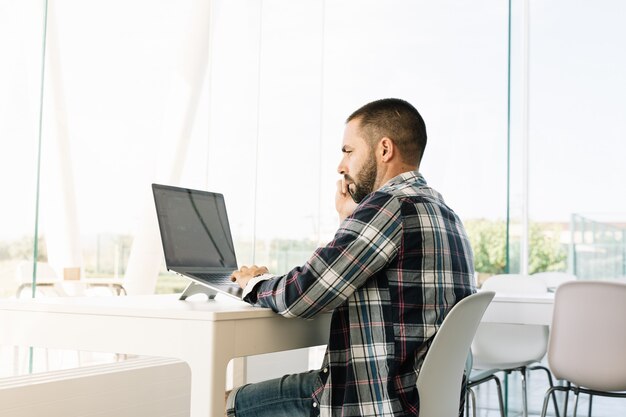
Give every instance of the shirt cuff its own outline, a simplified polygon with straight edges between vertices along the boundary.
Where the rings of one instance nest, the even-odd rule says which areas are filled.
[[[260,275],[254,277],[250,280],[248,282],[242,293],[241,299],[247,301],[254,303],[256,302],[256,294],[253,293],[254,297],[249,297],[249,296],[260,282],[271,279],[276,276],[272,274],[267,273]]]

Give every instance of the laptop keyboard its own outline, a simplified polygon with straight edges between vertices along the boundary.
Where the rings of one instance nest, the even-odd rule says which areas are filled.
[[[224,273],[194,273],[192,274],[198,278],[203,279],[216,284],[220,283],[225,284],[231,284],[229,285],[235,284],[231,280],[229,275],[224,275]]]

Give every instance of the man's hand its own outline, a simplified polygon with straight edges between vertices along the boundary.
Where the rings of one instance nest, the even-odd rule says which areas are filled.
[[[357,206],[348,191],[348,185],[345,181],[345,179],[337,180],[337,187],[335,199],[335,206],[339,216],[341,223],[346,218],[351,215]]]
[[[246,287],[247,283],[253,278],[257,276],[262,275],[269,272],[265,266],[260,266],[253,265],[249,267],[243,266],[238,270],[234,271],[231,275],[231,281],[236,282],[242,289]]]

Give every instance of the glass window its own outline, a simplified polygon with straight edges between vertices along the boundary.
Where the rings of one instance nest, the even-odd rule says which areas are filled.
[[[190,187],[205,188],[208,126],[207,86],[205,82],[208,64],[208,5],[190,0],[175,3],[127,2],[115,1],[104,4],[68,0],[49,4],[48,46],[44,98],[40,235],[47,243],[48,262],[63,276],[72,271],[84,278],[124,278],[129,267],[133,265],[132,276],[139,277],[138,292],[152,291],[162,257],[150,187],[152,182],[186,185]],[[175,280],[164,283],[166,289],[177,290],[185,284]],[[205,29],[190,33],[189,27]]]
[[[19,285],[32,282],[34,243],[39,127],[44,17],[43,2],[1,2],[0,7],[0,56],[3,60],[0,68],[0,176],[3,193],[0,226],[0,297],[14,296]],[[43,237],[38,244],[38,260],[47,261],[47,246]]]
[[[425,118],[430,139],[421,171],[433,187],[441,191],[466,224],[474,245],[481,248],[476,255],[481,278],[505,270],[507,140],[507,5],[501,2],[483,1],[469,5],[462,1],[429,2],[395,1],[391,4],[378,1],[306,2],[232,0],[215,2],[210,75],[210,125],[208,179],[209,187],[224,191],[240,263],[267,265],[272,272],[283,273],[307,260],[316,246],[330,241],[339,223],[333,205],[345,118],[368,101],[386,97],[401,97],[413,103]]]
[[[152,181],[221,192],[225,194],[240,264],[266,264],[279,273],[305,261],[316,246],[329,241],[337,227],[334,196],[344,119],[359,106],[382,97],[402,97],[415,105],[426,119],[429,141],[421,171],[465,222],[476,250],[477,271],[486,274],[502,272],[506,225],[507,149],[507,4],[491,0],[469,3],[458,0],[436,2],[393,1],[291,2],[283,0],[253,1],[214,1],[211,7],[190,0],[174,4],[133,3],[132,7],[120,0],[98,6],[70,0],[52,5],[45,95],[41,235],[45,239],[50,263],[62,270],[78,268],[82,277],[142,277],[142,291],[150,289],[159,270],[158,291],[179,291],[186,281],[163,270],[161,251],[149,186]]]
[[[626,48],[626,30],[620,18],[626,14],[626,4],[609,0],[600,2],[530,1],[529,76],[529,203],[531,219],[529,272],[550,271],[569,271],[586,280],[626,276],[626,198],[622,192],[626,169],[623,156],[626,152],[626,143],[623,139],[626,132],[626,103],[623,99],[626,95],[626,57],[620,52]]]
[[[322,168],[322,206],[331,206],[340,139],[344,120],[352,111],[369,101],[385,97],[401,97],[414,104],[425,119],[429,139],[420,170],[430,185],[442,193],[447,202],[463,219],[475,249],[477,271],[481,279],[491,274],[504,271],[504,238],[506,221],[507,23],[507,6],[504,2],[484,1],[470,3],[459,1],[427,2],[397,1],[392,8],[383,2],[355,2],[329,2],[326,9],[324,101],[324,155],[337,155]],[[327,220],[330,230],[337,225]],[[394,22],[381,26],[380,22]]]

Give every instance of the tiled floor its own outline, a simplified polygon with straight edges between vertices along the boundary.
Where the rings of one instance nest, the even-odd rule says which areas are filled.
[[[545,373],[541,371],[531,371],[527,380],[528,394],[528,404],[529,416],[535,417],[541,415],[544,395],[549,386]],[[492,381],[476,388],[478,406],[477,411],[477,417],[500,417],[495,385]],[[596,395],[593,399],[592,417],[626,417],[626,399],[600,397]],[[522,417],[521,397],[521,380],[518,373],[510,375],[508,379],[509,391],[508,417]],[[583,417],[587,416],[588,408],[588,395],[581,394],[578,407],[577,416]],[[570,393],[568,408],[568,416],[573,416],[574,398]],[[559,393],[557,397],[562,417],[562,406],[565,394]],[[551,400],[548,409],[548,416],[554,416],[554,408]],[[497,375],[504,381],[502,373]]]

